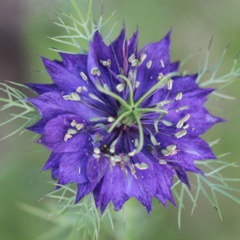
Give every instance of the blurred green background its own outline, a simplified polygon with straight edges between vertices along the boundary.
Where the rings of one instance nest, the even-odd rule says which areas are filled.
[[[213,34],[214,36],[210,57],[210,64],[216,64],[226,46],[232,41],[225,58],[220,72],[227,73],[240,48],[240,0],[234,0],[125,0],[104,0],[104,12],[105,20],[115,9],[117,11],[111,23],[106,26],[102,32],[105,35],[118,17],[119,21],[111,37],[113,41],[122,27],[122,20],[126,23],[128,39],[139,26],[139,48],[150,42],[159,41],[173,27],[171,56],[173,61],[185,59],[189,54],[198,51],[201,46],[204,54]],[[39,173],[48,157],[50,152],[46,151],[34,152],[43,148],[31,140],[33,136],[30,132],[20,136],[16,135],[0,142],[0,240],[32,240],[54,227],[55,225],[21,210],[18,204],[24,203],[44,209],[48,209],[50,203],[47,199],[35,205],[36,201],[54,188],[45,182],[51,180],[49,172]],[[8,80],[22,83],[29,82],[48,83],[50,79],[47,74],[35,71],[44,69],[38,54],[42,55],[51,59],[59,58],[55,52],[51,52],[46,48],[51,47],[68,50],[66,46],[60,45],[45,37],[63,34],[63,30],[52,24],[47,18],[57,20],[53,11],[60,9],[67,13],[69,9],[73,10],[69,0],[0,0],[0,81]],[[182,227],[180,233],[177,224],[177,209],[170,205],[168,211],[154,199],[154,207],[150,217],[140,203],[132,199],[125,204],[126,225],[124,229],[123,212],[113,213],[116,239],[132,240],[139,239],[179,239],[190,240],[194,239],[229,240],[239,239],[240,231],[240,205],[224,196],[217,194],[225,223],[221,222],[217,212],[201,193],[198,203],[198,209],[190,219],[191,206],[189,197],[185,196],[184,203],[186,209],[182,215]],[[229,122],[214,126],[202,138],[211,141],[222,138],[219,144],[212,149],[216,155],[228,152],[233,152],[224,159],[230,162],[239,161],[240,125],[239,116],[240,78],[234,83],[221,92],[237,97],[237,101],[219,100],[213,100],[209,105],[209,109],[213,114],[226,118]],[[107,216],[102,222],[100,239],[114,239],[109,220]],[[0,138],[4,137],[22,123],[18,121],[0,128]],[[197,70],[197,53],[182,69],[194,74]],[[96,17],[100,17],[101,5],[100,0],[94,0],[93,11]],[[232,177],[239,177],[239,171],[230,168],[224,171],[225,176]],[[87,9],[84,0],[75,0],[83,10]],[[49,239],[66,239],[67,231],[63,234]],[[1,122],[9,118],[8,114],[1,112]],[[218,107],[221,111],[214,110],[210,107]],[[193,183],[192,188],[193,195],[196,191]],[[239,183],[231,185],[240,188]],[[239,193],[234,195],[240,197]]]

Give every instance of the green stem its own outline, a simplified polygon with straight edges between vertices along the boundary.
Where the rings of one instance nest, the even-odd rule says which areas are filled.
[[[96,85],[97,89],[103,93],[104,93],[112,97],[117,100],[124,106],[128,109],[129,109],[129,110],[133,108],[125,102],[121,97],[116,94],[112,92],[107,90],[101,86],[100,85],[98,82]]]
[[[120,115],[112,125],[109,129],[108,132],[110,133],[116,126],[123,118],[129,116],[127,115],[131,114],[132,110],[130,110]]]
[[[129,86],[129,97],[131,105],[132,106],[134,106],[133,97],[133,91],[132,86],[128,78],[122,75],[118,75],[117,78],[120,78],[127,82],[128,88]]]
[[[138,146],[136,150],[136,153],[140,152],[143,146],[144,142],[144,137],[142,125],[139,118],[138,118],[137,114],[133,111],[133,113],[137,122],[139,130],[139,142]]]
[[[159,88],[162,84],[163,83],[168,79],[175,76],[180,76],[181,74],[177,72],[173,72],[171,73],[170,73],[162,79],[156,84],[146,93],[137,101],[135,105],[136,107],[140,106],[140,105],[145,99],[147,97],[153,92]]]
[[[160,109],[158,109],[152,108],[154,109],[150,108],[138,108],[136,109],[135,110],[135,111],[147,113],[148,112],[154,112],[168,114],[168,111]]]

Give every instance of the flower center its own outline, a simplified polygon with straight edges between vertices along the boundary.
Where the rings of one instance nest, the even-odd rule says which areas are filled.
[[[119,109],[117,114],[118,118],[123,115],[125,115],[124,116],[120,122],[122,124],[129,127],[137,123],[136,117],[136,115],[139,120],[142,117],[143,113],[140,108],[136,108],[134,105],[129,111],[129,109],[122,105]]]

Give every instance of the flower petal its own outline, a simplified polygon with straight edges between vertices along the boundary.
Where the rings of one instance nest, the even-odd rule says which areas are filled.
[[[77,124],[83,124],[83,130],[85,125],[85,124],[82,118],[76,115],[68,114],[63,114],[47,122],[46,126],[44,127],[44,131],[41,136],[41,138],[37,141],[40,143],[46,146],[46,147],[54,152],[62,153],[63,152],[76,152],[81,150],[90,139],[91,141],[91,136],[87,133],[81,130],[79,132],[71,126],[71,123],[75,120]],[[68,132],[69,129],[72,129],[76,131],[76,134],[72,135],[70,139],[65,140],[65,136]]]
[[[79,115],[80,116],[87,122],[89,122],[89,119],[93,117],[105,116],[103,112],[99,111],[96,110],[86,106],[80,102],[75,101],[65,100],[64,101],[63,96],[61,93],[53,92],[48,92],[50,93],[45,93],[42,95],[38,97],[32,98],[27,100],[37,107],[37,108],[41,115],[43,119],[47,121],[58,116],[60,114],[66,114],[66,113]]]

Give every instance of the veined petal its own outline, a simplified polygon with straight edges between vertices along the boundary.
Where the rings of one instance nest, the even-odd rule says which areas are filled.
[[[78,132],[76,128],[71,126],[71,124],[74,120],[77,124],[82,124],[83,128],[83,130],[86,124],[83,120],[83,118],[79,117],[80,116],[69,114],[63,114],[47,122],[46,126],[44,127],[44,131],[41,136],[41,138],[37,141],[40,143],[46,146],[46,147],[54,152],[62,153],[63,152],[75,152],[80,151],[91,138],[90,134],[87,133],[82,130]],[[73,134],[69,133],[69,129],[70,129],[77,132]],[[68,133],[70,137],[66,138],[66,136]]]
[[[95,117],[104,116],[103,112],[91,108],[87,106],[86,106],[80,102],[67,100],[64,100],[62,94],[57,92],[48,92],[50,93],[45,93],[38,97],[32,98],[27,100],[37,107],[37,108],[44,120],[48,121],[49,120],[56,117],[60,114],[75,114],[81,116],[88,123],[90,118]]]

